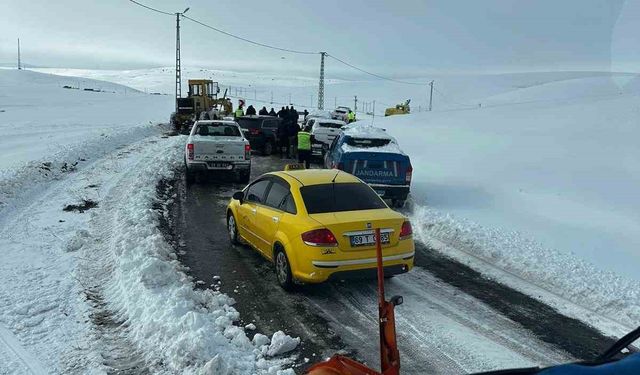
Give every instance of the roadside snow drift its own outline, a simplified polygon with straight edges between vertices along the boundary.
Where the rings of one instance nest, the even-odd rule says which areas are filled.
[[[640,197],[637,193],[640,182],[640,149],[637,144],[640,137],[638,90],[632,84],[620,86],[620,80],[629,81],[629,76],[598,76],[567,79],[530,86],[484,99],[481,109],[425,113],[376,119],[376,126],[386,128],[410,157],[413,165],[412,195],[417,206],[413,219],[423,240],[436,240],[442,245],[465,251],[461,258],[468,259],[470,254],[556,293],[628,327],[640,324]]]
[[[169,178],[182,165],[184,137],[166,137],[167,128],[149,121],[166,118],[172,107],[165,97],[145,95],[117,85],[87,80],[81,81],[98,92],[62,87],[67,78],[22,71],[0,71],[0,236],[3,258],[0,267],[0,373],[75,373],[128,372],[226,374],[291,374],[293,370],[280,370],[289,361],[285,353],[296,348],[300,341],[278,331],[271,339],[256,332],[251,341],[243,329],[233,324],[239,317],[232,298],[218,292],[196,290],[158,229],[158,219],[164,214],[163,203],[156,200],[159,180]]]

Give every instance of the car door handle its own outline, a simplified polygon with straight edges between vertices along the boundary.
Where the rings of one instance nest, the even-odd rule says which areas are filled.
[[[277,223],[278,221],[279,223],[279,217],[275,216],[273,217],[272,218],[273,222]]]
[[[252,208],[251,211],[254,215],[255,214],[257,213],[257,209],[256,208]]]

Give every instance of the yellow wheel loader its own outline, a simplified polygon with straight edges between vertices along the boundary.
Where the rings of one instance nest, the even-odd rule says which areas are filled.
[[[406,103],[398,104],[393,108],[387,108],[385,111],[385,116],[408,114],[410,113],[410,99],[405,102]]]

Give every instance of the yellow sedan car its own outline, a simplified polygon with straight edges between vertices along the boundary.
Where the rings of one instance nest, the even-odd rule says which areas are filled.
[[[380,227],[385,277],[407,272],[413,267],[415,252],[411,224],[405,216],[390,209],[380,197],[369,186],[353,175],[337,170],[293,170],[267,173],[251,183],[242,191],[235,193],[227,208],[227,225],[231,243],[246,242],[275,265],[277,280],[283,288],[290,289],[294,283],[318,283],[335,278],[339,279],[375,274],[377,264],[374,229]]]

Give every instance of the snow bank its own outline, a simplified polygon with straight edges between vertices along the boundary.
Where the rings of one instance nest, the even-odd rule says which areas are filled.
[[[277,331],[269,347],[268,340],[249,340],[243,328],[233,325],[239,318],[238,312],[232,307],[234,300],[227,295],[209,290],[196,290],[192,281],[184,272],[172,247],[166,243],[158,227],[159,212],[152,210],[152,205],[156,198],[156,184],[160,179],[173,177],[173,170],[182,163],[182,147],[185,137],[179,137],[170,143],[169,149],[150,157],[127,178],[127,183],[120,187],[121,194],[114,194],[103,206],[102,214],[93,222],[91,231],[95,236],[92,246],[83,246],[84,255],[90,258],[102,253],[101,264],[111,272],[106,277],[102,292],[111,312],[128,323],[124,333],[144,354],[154,371],[173,373],[194,373],[202,370],[217,374],[237,374],[276,373],[283,360],[265,360],[265,358],[293,350],[299,342]]]
[[[487,99],[494,107],[470,110],[436,112],[392,117],[376,120],[376,125],[386,128],[410,157],[414,168],[412,190],[413,198],[418,207],[413,217],[424,240],[436,239],[451,247],[458,247],[532,283],[543,286],[580,305],[607,316],[628,327],[637,326],[640,321],[640,275],[637,266],[640,261],[640,200],[636,192],[640,182],[640,152],[636,141],[640,137],[638,95],[631,84],[622,87],[610,76],[598,74],[591,77],[561,80],[551,83],[527,86]]]

